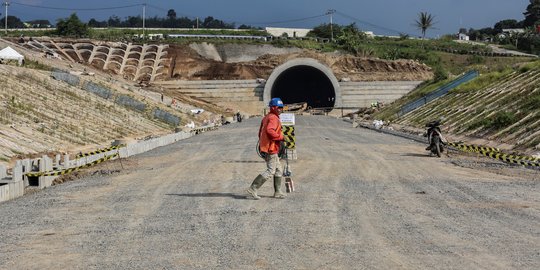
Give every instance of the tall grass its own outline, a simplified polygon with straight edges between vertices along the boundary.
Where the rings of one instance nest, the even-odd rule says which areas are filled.
[[[510,68],[506,68],[506,69],[481,75],[475,79],[468,82],[459,86],[452,90],[452,93],[465,93],[477,90],[482,89],[495,82],[499,80],[513,72],[514,70]]]

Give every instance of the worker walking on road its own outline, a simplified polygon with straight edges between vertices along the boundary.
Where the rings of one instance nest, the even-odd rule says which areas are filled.
[[[282,199],[286,196],[281,192],[281,183],[283,173],[278,154],[280,150],[280,144],[284,139],[280,120],[279,116],[283,109],[283,101],[279,98],[272,98],[270,102],[269,101],[270,112],[262,119],[259,131],[259,145],[260,151],[266,162],[266,170],[257,176],[247,191],[251,198],[257,200],[261,198],[257,195],[257,190],[269,179],[273,177],[274,183],[274,198],[278,198]]]

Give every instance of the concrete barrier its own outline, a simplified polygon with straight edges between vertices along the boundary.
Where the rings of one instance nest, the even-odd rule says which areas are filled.
[[[24,185],[23,181],[22,181],[0,180],[0,202],[3,202],[9,200],[14,199],[23,195],[24,193]]]
[[[0,164],[0,180],[1,180],[7,176],[7,170],[5,166]]]
[[[12,170],[11,176],[8,174],[5,166],[0,165],[0,202],[10,200],[24,195],[24,188],[32,184],[42,189],[49,187],[58,176],[37,176],[37,184],[34,177],[31,184],[26,174],[29,173],[58,171],[86,165],[112,155],[118,154],[120,158],[124,158],[143,153],[162,146],[168,145],[206,131],[217,129],[216,125],[209,125],[193,129],[189,132],[179,132],[144,141],[128,143],[127,146],[105,152],[94,154],[71,160],[68,155],[61,156],[56,154],[54,160],[45,155],[37,159],[32,159],[17,160]]]
[[[13,168],[13,173],[14,177],[10,178],[7,178],[7,171],[5,166],[0,165],[0,202],[10,200],[22,196],[24,192],[24,183],[22,179],[22,163],[19,162],[19,167]]]

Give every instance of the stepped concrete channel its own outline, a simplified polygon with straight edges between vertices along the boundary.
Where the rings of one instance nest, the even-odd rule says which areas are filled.
[[[126,78],[135,81],[144,80],[153,81],[166,74],[165,63],[169,61],[167,57],[168,44],[143,44],[141,45],[121,42],[108,44],[103,42],[96,44],[89,42],[80,42],[76,43],[66,42],[56,42],[50,39],[32,39],[25,42],[24,46],[33,50],[40,51],[46,54],[54,56],[60,56],[72,62],[78,62],[90,65],[98,65],[104,70],[112,70]]]
[[[307,102],[309,107],[318,108],[341,108],[354,109],[368,107],[374,102],[390,103],[405,95],[418,86],[423,81],[338,81],[332,70],[315,59],[305,58],[297,58],[289,61],[275,68],[268,80],[261,79],[253,80],[232,80],[170,81],[158,81],[153,83],[166,89],[176,91],[186,95],[206,100],[219,105],[226,106],[233,105],[250,114],[259,114],[272,97],[281,97],[286,104],[303,102]]]

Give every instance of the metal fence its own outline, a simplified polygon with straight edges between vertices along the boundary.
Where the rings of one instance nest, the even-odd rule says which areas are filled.
[[[466,73],[458,78],[423,97],[407,104],[401,107],[400,111],[398,113],[399,117],[414,110],[438,98],[447,94],[451,90],[462,84],[467,82],[475,78],[479,75],[478,71],[473,70]]]

